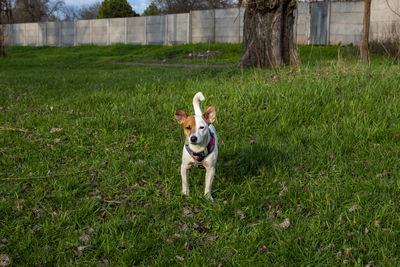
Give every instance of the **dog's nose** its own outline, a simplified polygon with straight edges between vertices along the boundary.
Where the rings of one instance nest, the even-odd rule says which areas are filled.
[[[197,142],[197,137],[195,136],[191,136],[190,141],[193,143]]]

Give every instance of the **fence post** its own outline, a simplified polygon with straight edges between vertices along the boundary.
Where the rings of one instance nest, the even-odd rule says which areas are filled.
[[[37,35],[36,46],[40,46],[39,43],[39,33],[41,29],[40,24],[41,23],[37,23]]]
[[[27,42],[26,41],[26,23],[24,23],[24,44],[23,42],[24,46],[26,46]]]
[[[213,43],[216,43],[216,20],[215,9],[213,9]]]
[[[107,45],[110,45],[110,19],[107,19],[107,43],[106,41]]]
[[[166,14],[165,17],[165,29],[164,40],[164,44],[167,45],[168,45],[168,14]]]
[[[330,32],[331,16],[331,1],[328,2],[328,7],[327,24],[327,33],[326,40],[327,38],[326,43],[328,45],[330,45]]]
[[[73,32],[74,36],[74,46],[77,46],[77,21],[72,22],[74,23],[73,26],[74,27],[73,30],[74,34]]]
[[[144,19],[144,45],[147,45],[147,16],[145,16]]]
[[[55,23],[58,23],[59,37],[59,39],[58,46],[60,46],[61,48],[62,44],[62,23],[61,21]]]
[[[191,16],[192,12],[191,10],[188,14],[187,25],[187,43],[190,44],[191,42]]]
[[[93,45],[92,30],[92,20],[89,20],[89,28],[90,40],[90,44]]]
[[[241,10],[239,6],[238,11],[238,43],[240,43],[240,34],[241,18]]]
[[[44,46],[47,46],[47,23],[45,23],[44,26]]]
[[[127,44],[127,22],[128,18],[126,17],[125,16],[124,23],[124,36],[125,40],[124,38],[124,43]]]

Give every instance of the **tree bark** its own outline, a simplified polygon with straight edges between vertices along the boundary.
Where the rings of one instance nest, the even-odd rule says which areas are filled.
[[[369,52],[369,44],[368,46],[369,38],[370,21],[371,5],[371,0],[364,0],[364,7],[363,24],[362,37],[360,47],[360,54],[362,63],[367,64],[369,64],[370,59]]]
[[[245,1],[246,7],[244,17],[243,40],[243,55],[237,66],[248,67],[254,66],[261,67],[277,67],[292,64],[299,64],[300,62],[296,49],[295,44],[293,27],[294,23],[294,12],[296,8],[296,0],[249,0]]]
[[[0,57],[5,57],[6,55],[5,37],[5,32],[4,29],[3,31],[4,27],[1,23],[0,25]]]
[[[0,0],[0,57],[6,57],[7,53],[6,48],[6,24],[10,24],[11,22],[11,15],[12,9],[11,0]]]

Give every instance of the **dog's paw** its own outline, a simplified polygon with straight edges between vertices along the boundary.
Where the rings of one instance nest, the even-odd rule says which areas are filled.
[[[189,196],[189,190],[183,190],[182,193],[183,195],[188,196]]]
[[[212,193],[206,193],[205,195],[206,199],[212,202],[213,202],[213,198],[211,194]]]

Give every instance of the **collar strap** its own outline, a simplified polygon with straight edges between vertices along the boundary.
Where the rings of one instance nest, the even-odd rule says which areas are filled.
[[[209,134],[210,133],[211,138],[207,146],[204,151],[197,153],[191,150],[188,143],[185,144],[185,147],[187,151],[195,161],[196,163],[196,165],[201,165],[201,162],[211,153],[212,153],[215,147],[215,138],[212,132],[210,130]]]

